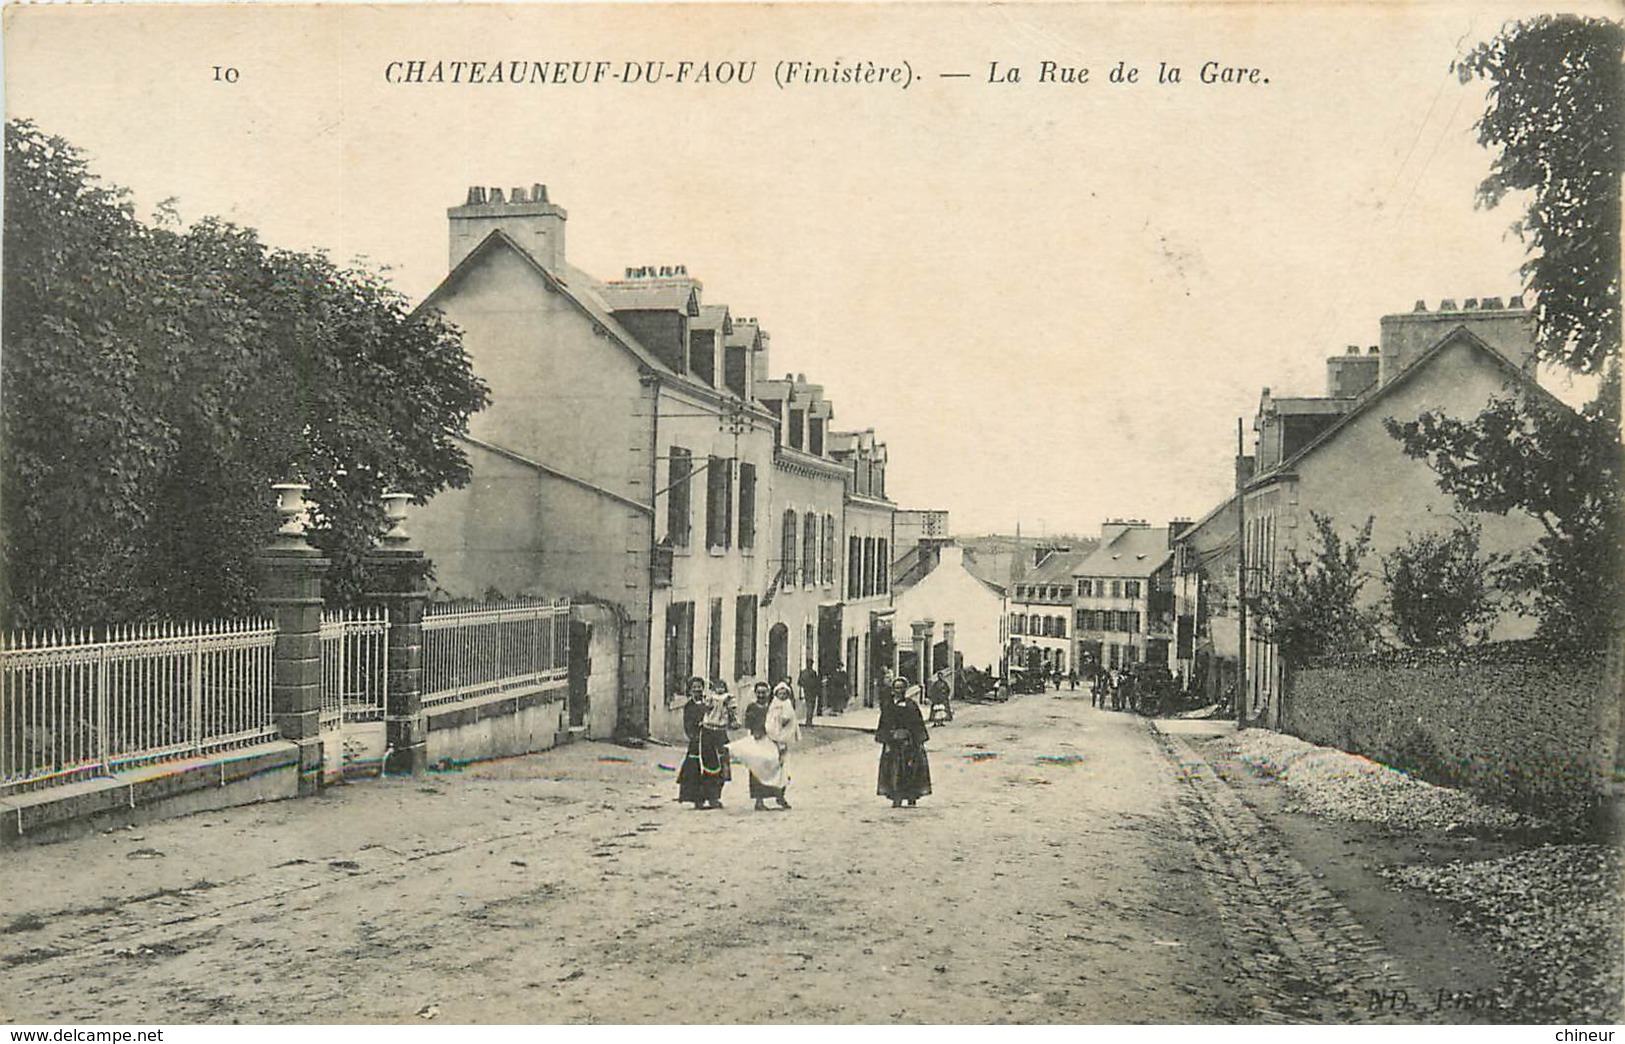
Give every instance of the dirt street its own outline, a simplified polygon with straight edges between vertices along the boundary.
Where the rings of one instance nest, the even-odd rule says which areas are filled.
[[[1170,1022],[1364,1018],[1353,991],[1401,982],[1341,908],[1314,895],[1289,918],[1272,905],[1292,882],[1251,852],[1228,785],[1190,760],[1189,749],[1129,715],[1092,710],[1083,691],[969,708],[931,738],[934,793],[915,809],[894,810],[874,793],[878,747],[867,734],[828,729],[792,762],[791,812],[754,813],[738,765],[722,811],[697,812],[674,802],[680,749],[589,744],[425,777],[354,783],[311,799],[192,816],[4,854],[5,910],[0,920],[0,1018],[26,1022],[906,1022]]]

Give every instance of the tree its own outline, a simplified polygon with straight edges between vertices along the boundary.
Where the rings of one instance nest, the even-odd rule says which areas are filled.
[[[1360,593],[1369,577],[1361,565],[1369,552],[1374,518],[1369,518],[1351,541],[1339,535],[1330,517],[1312,512],[1315,545],[1307,558],[1292,550],[1286,569],[1272,578],[1272,582],[1250,601],[1260,636],[1275,645],[1289,662],[1302,663],[1336,652],[1367,647],[1377,635],[1373,612],[1359,606]]]
[[[1401,424],[1390,419],[1385,424],[1409,456],[1426,461],[1439,477],[1439,484],[1465,510],[1497,514],[1519,509],[1537,519],[1546,531],[1534,547],[1515,557],[1497,576],[1506,590],[1526,595],[1540,618],[1540,637],[1559,646],[1602,647],[1625,592],[1621,583],[1625,534],[1620,507],[1625,459],[1615,425],[1607,419],[1608,411],[1596,402],[1577,412],[1540,394],[1531,394],[1518,398],[1498,398],[1470,422],[1425,412],[1415,421]]]
[[[1496,613],[1496,601],[1490,578],[1496,560],[1480,555],[1480,526],[1468,523],[1447,534],[1429,533],[1414,535],[1383,558],[1383,578],[1387,593],[1388,615],[1400,640],[1408,646],[1426,648],[1463,645],[1470,638],[1481,641],[1487,638],[1488,625]]]
[[[1621,326],[1620,275],[1621,175],[1625,168],[1625,76],[1625,25],[1605,19],[1547,15],[1509,26],[1499,36],[1476,47],[1455,65],[1463,83],[1479,77],[1489,81],[1489,106],[1478,124],[1480,144],[1499,152],[1478,191],[1479,205],[1495,207],[1513,190],[1533,190],[1534,198],[1522,220],[1513,226],[1532,252],[1523,271],[1535,295],[1536,347],[1541,357],[1581,373],[1599,373],[1618,357]]]
[[[0,561],[7,626],[77,626],[146,618],[195,618],[244,612],[253,600],[252,558],[277,525],[267,483],[295,477],[312,485],[315,543],[335,559],[330,584],[341,600],[360,591],[360,554],[384,528],[378,497],[391,487],[424,497],[467,480],[468,465],[455,439],[487,398],[454,332],[434,313],[417,314],[374,273],[337,267],[325,257],[267,248],[251,230],[209,220],[185,230],[139,222],[123,192],[100,185],[75,147],[23,120],[6,124],[5,260],[0,395]]]
[[[1386,425],[1408,456],[1425,461],[1439,474],[1439,486],[1467,510],[1501,513],[1522,509],[1541,522],[1546,535],[1503,574],[1511,586],[1527,593],[1541,617],[1540,635],[1559,644],[1598,647],[1617,626],[1621,603],[1621,553],[1620,340],[1621,177],[1625,172],[1625,79],[1625,27],[1609,20],[1545,15],[1509,27],[1456,64],[1464,82],[1479,76],[1490,81],[1488,109],[1479,124],[1480,142],[1498,153],[1478,193],[1479,205],[1496,206],[1513,190],[1531,190],[1533,199],[1516,228],[1531,253],[1523,271],[1535,296],[1536,355],[1580,373],[1602,375],[1597,397],[1578,412],[1536,392],[1495,400],[1477,418],[1467,421],[1425,413],[1413,422]]]

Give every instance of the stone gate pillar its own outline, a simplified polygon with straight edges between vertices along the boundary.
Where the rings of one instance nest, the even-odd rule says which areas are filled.
[[[365,560],[368,582],[367,599],[385,607],[388,617],[387,674],[384,717],[386,738],[384,774],[421,774],[427,769],[426,720],[422,708],[422,675],[423,617],[428,595],[427,580],[428,561],[423,551],[411,548],[404,526],[405,508],[411,494],[385,494],[386,510],[394,525]]]
[[[943,623],[943,635],[946,646],[946,661],[944,665],[949,669],[948,682],[951,701],[957,699],[957,676],[955,650],[955,638],[956,626],[954,621],[948,621]]]
[[[935,620],[928,618],[923,621],[924,635],[924,649],[921,661],[921,674],[922,696],[925,692],[925,688],[938,665],[933,662],[935,638]]]
[[[309,486],[292,483],[274,484],[283,525],[256,559],[258,578],[256,603],[276,626],[272,673],[272,717],[280,735],[299,747],[298,791],[302,796],[319,790],[322,778],[323,748],[320,736],[321,683],[320,627],[323,608],[323,580],[330,563],[305,538],[306,505],[303,495]]]
[[[917,680],[922,686],[927,678],[924,673],[928,655],[928,635],[926,622],[915,621],[911,623],[912,643],[916,658],[916,666]]]

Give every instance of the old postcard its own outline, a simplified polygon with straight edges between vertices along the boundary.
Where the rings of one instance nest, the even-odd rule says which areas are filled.
[[[364,1024],[1497,1024],[1618,1022],[1621,1017],[1621,455],[1619,437],[1621,23],[1609,5],[1090,3],[7,6],[3,378],[0,382],[0,1016],[17,1025]]]

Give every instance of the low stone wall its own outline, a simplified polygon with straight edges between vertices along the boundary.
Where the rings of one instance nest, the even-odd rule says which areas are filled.
[[[299,792],[299,748],[291,742],[275,741],[208,757],[164,762],[0,799],[0,845],[22,842],[59,840],[103,829],[146,822],[160,818],[297,796]]]
[[[425,709],[427,759],[430,766],[457,765],[548,750],[559,744],[567,735],[565,686],[552,686]]]
[[[1615,791],[1615,769],[1621,710],[1616,686],[1609,684],[1604,658],[1555,655],[1532,643],[1501,643],[1448,653],[1408,651],[1345,658],[1289,671],[1284,702],[1284,731],[1312,742],[1360,754],[1437,783],[1465,788],[1486,797],[1565,822],[1604,825],[1609,796]]]

